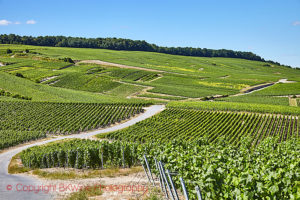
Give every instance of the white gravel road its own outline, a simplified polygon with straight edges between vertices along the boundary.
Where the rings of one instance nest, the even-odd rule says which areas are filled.
[[[120,124],[103,129],[92,131],[85,133],[78,134],[58,137],[56,138],[34,143],[15,148],[9,149],[0,154],[0,200],[22,200],[49,199],[53,199],[54,197],[52,194],[41,191],[36,192],[31,190],[35,187],[42,186],[42,182],[38,179],[29,176],[21,175],[14,175],[8,174],[8,166],[10,161],[12,157],[23,150],[28,148],[34,146],[40,145],[59,140],[70,138],[82,138],[80,139],[88,138],[101,133],[105,133],[122,129],[133,125],[138,122],[146,119],[160,112],[165,109],[165,105],[154,105],[144,109],[146,110],[144,113],[130,120]]]

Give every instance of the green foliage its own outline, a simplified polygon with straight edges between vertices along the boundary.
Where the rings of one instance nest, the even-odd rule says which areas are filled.
[[[280,83],[274,84],[274,85],[259,91],[255,92],[255,95],[262,95],[266,96],[277,95],[277,96],[284,95],[296,95],[300,93],[300,82],[295,82],[297,83]]]
[[[105,93],[107,94],[120,97],[127,97],[134,94],[139,92],[143,90],[145,88],[142,86],[127,84],[121,84],[120,86],[116,87],[115,88],[108,91]]]
[[[40,131],[25,131],[7,130],[0,130],[0,150],[6,148],[13,146],[30,141],[46,137],[46,134]]]
[[[107,126],[129,118],[143,111],[142,107],[146,104],[105,104],[73,103],[53,103],[31,102],[0,102],[0,111],[1,121],[0,130],[32,131],[41,131],[56,134],[69,134]]]
[[[74,63],[74,61],[70,58],[68,58],[70,57],[66,58],[59,59],[65,61],[63,62]]]
[[[59,77],[58,81],[51,85],[58,87],[80,90],[92,92],[96,92],[98,93],[110,90],[117,87],[121,85],[121,83],[116,82],[111,79],[112,78],[106,77],[101,77],[78,74],[79,73],[71,73]]]
[[[179,173],[173,179],[177,188],[181,188],[180,184],[179,177],[183,177],[192,200],[197,198],[194,190],[195,186],[199,186],[204,200],[221,199],[298,199],[299,195],[299,168],[300,160],[299,153],[300,142],[299,138],[294,138],[285,142],[278,143],[276,138],[272,139],[271,137],[261,142],[255,149],[250,150],[252,138],[246,138],[242,141],[241,146],[237,147],[225,142],[220,138],[219,142],[212,144],[200,139],[189,142],[182,140],[174,140],[162,143],[152,142],[141,144],[115,141],[110,143],[106,141],[81,140],[77,139],[68,141],[29,148],[21,153],[21,159],[24,165],[32,168],[67,167],[97,168],[106,167],[117,166],[121,167],[125,162],[125,166],[130,166],[139,164],[138,158],[142,160],[143,155],[146,154],[153,173],[158,173],[155,166],[154,158],[165,163],[164,167],[170,171]],[[54,152],[59,152],[63,155],[67,155],[68,151],[73,151],[77,152],[76,162],[82,164],[73,166],[66,157],[62,158],[57,154],[56,161],[60,158],[62,162],[56,163],[53,158],[48,156]],[[123,161],[123,151],[125,159]],[[122,150],[128,147],[128,150]]]
[[[75,37],[53,36],[41,36],[37,37],[27,36],[22,36],[11,34],[7,35],[3,33],[0,37],[0,44],[26,44],[44,46],[68,47],[85,48],[101,48],[119,50],[141,51],[145,51],[165,53],[169,54],[190,56],[211,57],[221,57],[242,58],[251,60],[255,60],[264,61],[261,57],[254,54],[250,52],[243,52],[223,49],[219,50],[206,49],[186,47],[185,48],[179,47],[162,47],[152,44],[150,44],[144,41],[116,38],[81,38]]]
[[[8,54],[12,53],[12,50],[11,49],[7,49],[6,52]]]
[[[55,143],[39,147],[34,147],[26,150],[22,152],[21,157],[24,166],[32,168],[66,167],[79,169],[86,168],[93,168],[124,167],[130,167],[135,165],[139,163],[138,158],[138,145],[131,143],[122,143],[117,141],[111,143],[107,141],[98,142],[100,141],[85,140],[75,139],[64,142]]]
[[[286,77],[289,80],[300,81],[300,75],[299,70],[292,69],[276,65],[272,65],[272,67],[266,67],[264,62],[252,61],[240,59],[224,58],[189,57],[172,55],[168,55],[150,52],[116,51],[100,49],[61,48],[57,47],[39,47],[19,45],[0,45],[0,50],[10,48],[17,52],[22,51],[27,48],[31,50],[29,53],[21,57],[17,57],[11,58],[7,56],[0,57],[1,62],[12,63],[6,66],[2,66],[0,70],[13,74],[17,73],[21,73],[28,79],[35,82],[40,82],[54,86],[84,91],[109,94],[115,95],[115,89],[121,87],[123,92],[119,95],[124,97],[124,94],[132,95],[132,85],[139,87],[149,87],[148,92],[154,92],[158,95],[163,94],[193,98],[198,98],[219,95],[231,95],[239,93],[241,89],[258,84],[275,82]],[[99,59],[104,61],[139,67],[135,69],[131,68],[120,68],[116,67],[91,64],[74,64],[61,61],[65,58],[70,58],[73,60],[95,60]],[[297,94],[299,90],[297,87],[290,87],[289,93]],[[259,101],[259,97],[254,97],[248,102],[255,102]],[[46,81],[41,81],[54,76],[57,78]],[[265,100],[266,104],[273,104],[272,101]],[[283,102],[274,101],[274,105]],[[107,95],[100,96],[103,100]],[[147,69],[160,71],[146,71]],[[258,92],[269,89],[267,88]]]
[[[90,92],[80,91],[73,90],[64,88],[52,87],[42,84],[38,84],[26,79],[17,78],[17,77],[6,73],[0,72],[0,83],[1,89],[6,90],[4,91],[9,91],[13,94],[18,94],[22,96],[32,97],[32,101],[60,102],[90,102],[105,103],[109,102],[111,103],[128,102],[137,103],[148,102],[143,100],[131,100],[123,98],[118,98],[108,95],[94,94]]]
[[[22,75],[24,74],[18,73],[16,73],[16,76],[22,78],[26,78]]]
[[[167,107],[180,108],[198,109],[202,110],[229,111],[242,111],[240,112],[246,111],[250,112],[267,113],[294,115],[300,115],[300,110],[297,108],[289,106],[274,105],[262,104],[249,103],[231,102],[200,102],[192,101],[190,102],[172,102],[168,103]]]
[[[130,127],[115,132],[109,133],[104,136],[109,139],[144,142],[151,140],[163,141],[169,141],[170,139],[174,139],[186,141],[192,141],[201,138],[207,138],[208,141],[213,143],[218,141],[221,138],[233,145],[239,146],[242,139],[246,136],[252,136],[253,142],[252,140],[253,145],[257,145],[265,138],[269,136],[277,136],[280,142],[294,136],[297,137],[299,133],[299,120],[294,117],[288,116],[265,115],[249,113],[217,112],[188,109],[168,108],[159,114],[136,124]]]
[[[217,101],[236,102],[244,103],[259,104],[263,104],[278,105],[289,106],[289,102],[288,97],[281,97],[271,96],[259,95],[255,95],[255,93],[250,93],[252,94],[248,94],[239,96],[234,96],[225,98],[215,99]]]
[[[7,91],[0,89],[0,96],[3,96],[15,98],[25,100],[32,100],[32,98],[30,97],[24,96],[17,94],[13,94]]]
[[[152,161],[155,158],[165,163],[165,168],[179,174],[173,177],[177,188],[180,188],[179,176],[183,178],[190,195],[191,199],[197,199],[194,188],[199,185],[203,199],[293,199],[295,200],[299,198],[299,166],[300,162],[299,151],[300,144],[298,139],[291,140],[278,144],[277,141],[270,138],[261,143],[256,149],[250,151],[248,147],[248,142],[244,141],[243,145],[239,148],[233,147],[232,145],[221,142],[217,144],[208,144],[204,141],[197,141],[186,144],[183,140],[164,143],[163,145],[157,145],[150,150],[147,150],[148,160]],[[155,168],[153,161],[152,164],[152,169]]]

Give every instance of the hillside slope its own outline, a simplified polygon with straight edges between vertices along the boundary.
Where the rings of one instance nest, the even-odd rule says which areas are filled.
[[[0,62],[10,64],[1,67],[0,70],[12,74],[20,73],[28,79],[33,81],[58,87],[122,97],[155,98],[167,100],[173,100],[177,99],[184,100],[188,99],[195,100],[208,96],[229,95],[234,95],[239,93],[254,85],[276,82],[281,79],[287,79],[297,82],[293,85],[292,83],[288,93],[284,87],[276,86],[276,95],[300,94],[300,91],[298,87],[300,79],[300,70],[263,62],[229,58],[213,58],[170,55],[150,52],[120,51],[97,49],[50,47],[44,47],[20,45],[0,45]],[[112,63],[121,64],[126,67],[118,67],[118,65],[84,63],[80,64],[75,64],[61,61],[66,57],[76,60],[98,60]],[[7,48],[12,49],[13,53],[9,54],[4,53]],[[277,100],[277,104],[286,105],[286,101]],[[26,48],[30,51],[27,53],[23,53]],[[254,99],[253,102],[258,103]]]

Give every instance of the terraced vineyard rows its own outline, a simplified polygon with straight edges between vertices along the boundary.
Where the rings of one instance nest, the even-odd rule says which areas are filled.
[[[114,123],[127,119],[143,111],[143,104],[100,104],[94,103],[90,104],[86,103],[46,103],[34,102],[30,103],[16,102],[0,102],[0,109],[1,123],[0,130],[34,131],[32,130],[41,131],[47,131],[48,133],[59,134],[69,134],[107,126]]]
[[[46,135],[44,132],[36,131],[20,131],[4,130],[0,130],[0,150],[12,146],[17,145],[21,143],[25,142],[42,138],[46,137]]]
[[[0,102],[0,149],[15,145],[46,136],[46,133],[51,134],[71,134],[107,126],[129,118],[143,111],[144,104],[108,104],[86,103],[53,103],[31,102]]]
[[[199,138],[204,137],[210,142],[214,142],[218,138],[223,137],[232,144],[239,145],[241,139],[247,136],[252,136],[253,140],[253,145],[257,145],[264,139],[269,136],[277,136],[279,141],[282,141],[294,137],[299,137],[299,120],[294,116],[288,116],[264,114],[209,111],[173,108],[169,108],[158,115],[144,121],[140,122],[133,126],[126,129],[111,133],[104,136],[110,139],[138,141],[144,142],[150,140],[161,140],[165,141],[171,139],[179,139],[192,141]]]

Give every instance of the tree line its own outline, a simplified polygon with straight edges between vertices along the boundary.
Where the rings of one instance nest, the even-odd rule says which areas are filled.
[[[43,46],[64,47],[87,48],[94,48],[105,49],[118,50],[139,51],[143,51],[163,53],[175,55],[191,56],[202,57],[218,57],[237,58],[260,61],[267,62],[274,64],[279,64],[281,63],[270,61],[266,61],[261,57],[251,52],[236,51],[224,49],[215,50],[211,49],[203,48],[181,47],[163,47],[153,44],[151,44],[143,40],[136,40],[117,38],[87,38],[77,37],[55,36],[40,36],[36,37],[30,36],[21,36],[13,34],[0,34],[0,44],[17,44],[32,45]]]

